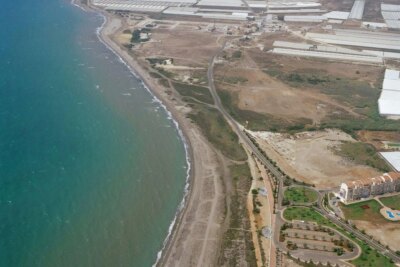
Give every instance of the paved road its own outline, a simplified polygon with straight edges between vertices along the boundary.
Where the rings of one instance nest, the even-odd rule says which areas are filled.
[[[372,239],[368,236],[355,229],[340,219],[333,215],[327,210],[326,209],[323,204],[323,197],[320,197],[318,201],[318,208],[316,208],[317,211],[325,217],[327,218],[335,224],[341,227],[350,233],[354,234],[360,240],[365,242],[370,246],[378,251],[382,254],[387,256],[396,262],[400,262],[400,256],[399,256],[392,250],[387,248],[381,244],[380,244],[376,241]]]
[[[210,91],[214,100],[216,108],[218,109],[225,118],[239,137],[241,143],[249,149],[269,170],[279,181],[279,188],[278,192],[280,192],[283,187],[283,176],[281,172],[263,155],[253,143],[244,132],[244,128],[236,122],[228,112],[224,108],[215,87],[214,78],[214,70],[215,60],[223,50],[225,48],[226,40],[221,48],[217,52],[213,57],[209,63],[207,74]],[[282,208],[281,207],[282,199],[283,195],[278,193],[278,209]]]
[[[226,42],[225,40],[222,47],[218,50],[209,63],[207,74],[210,91],[215,102],[216,107],[232,127],[238,136],[241,143],[255,155],[267,168],[278,180],[279,186],[278,188],[277,213],[282,209],[283,187],[283,182],[284,178],[282,174],[258,149],[243,131],[243,127],[236,122],[229,113],[225,110],[217,93],[214,82],[214,70],[215,60],[225,48]],[[325,192],[319,194],[317,211],[335,224],[341,227],[350,233],[354,234],[355,236],[383,254],[387,256],[396,262],[400,262],[400,257],[393,251],[373,240],[368,236],[353,228],[329,213],[330,212],[324,209],[322,203]],[[275,230],[276,233],[276,227],[279,227],[279,223],[276,223]]]

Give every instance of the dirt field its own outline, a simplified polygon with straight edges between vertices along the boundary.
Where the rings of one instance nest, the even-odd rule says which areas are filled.
[[[372,177],[381,173],[370,167],[361,165],[357,165],[335,154],[333,150],[336,146],[340,145],[342,141],[355,141],[352,137],[338,130],[328,130],[324,131],[307,132],[296,134],[292,136],[284,134],[267,132],[251,132],[255,136],[261,147],[266,151],[267,155],[275,161],[285,173],[292,177],[311,184],[315,184],[317,188],[329,188],[339,186],[341,182],[353,180],[359,178],[368,177]]]
[[[357,134],[361,141],[373,145],[376,149],[381,150],[390,150],[394,148],[389,145],[392,144],[400,143],[400,132],[398,131],[387,132],[383,131],[359,131]]]
[[[242,50],[240,60],[224,59],[216,68],[215,77],[217,88],[230,95],[231,101],[226,106],[236,107],[238,111],[235,118],[243,123],[247,120],[251,124],[261,120],[241,114],[240,110],[253,112],[260,115],[255,117],[266,116],[278,120],[290,122],[286,128],[289,128],[296,124],[310,124],[315,126],[324,125],[338,125],[351,128],[352,122],[361,118],[382,123],[371,114],[376,113],[379,94],[379,89],[384,69],[374,66],[360,66],[346,63],[322,62],[317,60],[282,56],[260,51],[260,48],[247,48]],[[274,40],[282,39],[286,40],[291,38],[286,34],[275,34],[265,38],[265,45],[271,45]],[[273,130],[267,122],[266,126],[251,128],[254,129]],[[302,119],[301,123],[293,121]],[[311,122],[304,123],[307,119]]]
[[[247,67],[239,68],[241,67],[231,68],[225,65],[218,66],[216,73],[218,82],[217,84],[218,88],[232,92],[237,94],[239,100],[238,105],[239,109],[255,111],[254,112],[270,114],[287,118],[309,118],[316,124],[329,113],[337,111],[341,111],[349,108],[321,93],[293,88],[282,82],[268,75],[264,71],[260,70],[250,62],[248,62]],[[234,78],[238,79],[238,77],[246,81],[235,84],[231,82]],[[241,65],[246,65],[244,61]]]
[[[398,223],[377,223],[366,221],[360,221],[356,220],[358,221],[353,221],[359,229],[365,229],[366,233],[373,236],[376,239],[380,241],[384,244],[387,245],[394,250],[400,250],[400,228]]]
[[[300,59],[295,57],[283,56],[265,52],[261,53],[256,49],[249,49],[248,54],[257,64],[261,68],[271,69],[273,66],[278,68],[283,72],[288,73],[297,71],[298,72],[311,71],[315,73],[325,73],[334,76],[341,76],[360,81],[365,81],[373,83],[377,81],[383,74],[383,68],[377,66],[359,65],[341,62],[330,62],[324,61],[321,65],[321,60],[309,58],[302,58]],[[275,35],[275,40],[286,40]]]
[[[176,65],[180,65],[192,67],[203,67],[207,65],[211,54],[217,49],[217,40],[219,35],[210,33],[203,30],[197,30],[196,27],[177,26],[173,29],[155,29],[151,31],[152,34],[150,42],[144,43],[140,49],[140,55],[144,57],[155,57],[160,56],[173,58]]]

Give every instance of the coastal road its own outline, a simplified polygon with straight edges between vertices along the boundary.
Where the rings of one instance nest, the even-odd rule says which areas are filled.
[[[279,187],[278,192],[280,192],[283,187],[283,176],[281,172],[263,155],[244,132],[244,128],[225,110],[218,94],[215,87],[214,78],[214,68],[216,59],[224,49],[227,41],[225,40],[222,46],[216,53],[212,58],[209,63],[207,74],[208,82],[210,91],[214,100],[216,108],[219,110],[226,120],[231,126],[238,136],[242,144],[248,149],[261,161],[263,165],[267,167],[272,174],[278,179]],[[282,199],[283,195],[278,193],[278,209],[282,209],[281,208]]]
[[[244,129],[224,108],[215,87],[214,78],[214,71],[215,61],[224,49],[227,41],[225,40],[222,46],[210,60],[207,73],[209,88],[215,103],[216,108],[219,110],[226,120],[231,126],[238,136],[241,143],[255,155],[262,163],[278,180],[278,189],[277,212],[281,211],[282,207],[283,190],[283,183],[284,179],[283,175],[258,149],[244,132]],[[378,251],[382,254],[387,256],[395,262],[400,262],[400,257],[393,251],[378,243],[377,241],[373,240],[368,236],[348,225],[331,214],[323,208],[323,197],[324,193],[320,193],[319,196],[316,210],[329,220],[336,224],[366,243]]]

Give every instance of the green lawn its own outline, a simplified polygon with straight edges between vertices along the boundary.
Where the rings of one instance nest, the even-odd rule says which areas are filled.
[[[356,259],[349,262],[351,263],[358,267],[390,267],[395,266],[393,262],[392,264],[389,259],[387,257],[383,256],[376,251],[372,249],[367,245],[361,242],[359,242],[359,244],[362,249],[363,253]]]
[[[318,198],[318,194],[314,190],[304,187],[292,187],[287,189],[286,189],[284,193],[284,198],[291,202],[292,204],[295,203],[299,204],[304,203],[310,203],[315,202]]]
[[[400,195],[397,195],[389,197],[384,197],[380,198],[380,201],[386,206],[392,209],[396,210],[400,210]]]
[[[379,212],[382,207],[376,200],[367,200],[369,201],[365,201],[352,204],[348,205],[341,205],[341,208],[345,215],[346,219],[355,220],[359,220],[379,222],[387,222],[384,218]]]
[[[320,214],[311,208],[305,207],[290,207],[284,210],[283,217],[287,220],[298,220],[309,221],[313,221],[319,224],[324,225],[332,226],[333,224],[328,220]]]
[[[357,239],[353,238],[345,231],[341,228],[335,225],[327,219],[315,211],[311,208],[305,207],[290,207],[284,210],[283,217],[287,220],[297,220],[312,221],[318,223],[319,225],[323,225],[331,227],[341,232],[354,241],[361,247],[362,251],[361,255],[356,259],[350,262],[357,267],[373,267],[377,266],[381,267],[390,267],[395,266],[389,259],[371,248],[363,242]],[[374,203],[370,206],[375,205]]]

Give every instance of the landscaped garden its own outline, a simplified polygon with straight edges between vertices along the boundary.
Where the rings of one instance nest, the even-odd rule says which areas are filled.
[[[297,204],[312,203],[318,200],[318,196],[317,192],[311,189],[301,186],[297,186],[299,187],[291,187],[285,190],[284,195],[284,199],[288,201],[292,204]]]
[[[353,237],[348,233],[341,228],[335,225],[330,221],[326,218],[313,209],[308,207],[289,207],[284,210],[283,216],[285,219],[290,221],[293,220],[312,221],[317,223],[320,225],[329,226],[341,232],[354,241],[361,247],[362,251],[361,255],[356,259],[351,261],[351,263],[358,267],[371,266],[381,266],[383,267],[396,266],[391,262],[392,261],[375,250],[370,248],[367,244]],[[379,214],[380,204],[374,200],[370,200],[365,202],[357,203],[346,206],[347,208],[346,212],[350,213],[354,211],[353,218],[366,218],[362,211],[366,209],[369,210],[370,214],[374,214],[378,211],[379,218],[384,220],[384,218]]]
[[[394,195],[396,196],[384,197],[380,198],[379,200],[386,206],[394,210],[400,210],[400,195]]]

